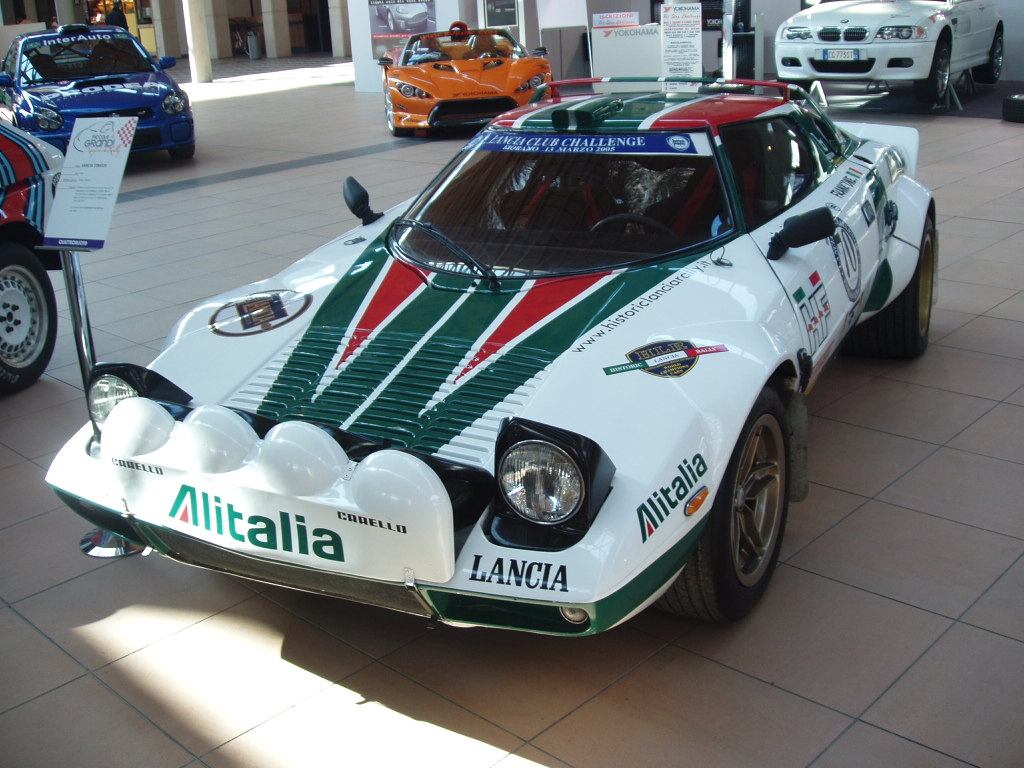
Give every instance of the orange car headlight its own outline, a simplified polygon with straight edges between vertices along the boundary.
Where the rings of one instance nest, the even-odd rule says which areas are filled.
[[[519,86],[516,92],[521,92],[534,89],[538,87],[545,82],[545,74],[539,74],[534,76]]]
[[[397,89],[405,98],[421,98],[423,99],[430,98],[429,94],[421,89],[407,83],[397,83]]]

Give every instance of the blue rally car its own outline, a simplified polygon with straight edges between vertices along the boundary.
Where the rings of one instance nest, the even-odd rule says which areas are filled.
[[[0,118],[9,122],[65,151],[76,117],[138,116],[138,125],[132,148],[132,152],[167,149],[173,159],[189,159],[195,154],[195,142],[193,118],[187,95],[165,71],[176,64],[174,57],[153,58],[127,30],[118,27],[71,24],[53,30],[23,34],[14,39],[4,58],[0,75]]]

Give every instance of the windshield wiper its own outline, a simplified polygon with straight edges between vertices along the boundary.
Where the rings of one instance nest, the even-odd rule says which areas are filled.
[[[450,237],[430,223],[410,218],[402,218],[395,221],[395,227],[403,226],[423,232],[436,241],[447,247],[464,264],[486,278],[493,290],[500,290],[501,286],[498,276],[492,268],[485,264]]]

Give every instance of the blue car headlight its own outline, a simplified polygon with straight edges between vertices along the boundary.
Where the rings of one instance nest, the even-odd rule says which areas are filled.
[[[176,91],[167,95],[163,101],[163,110],[168,114],[179,114],[183,112],[188,108],[189,104],[187,95],[184,92]]]
[[[49,108],[41,107],[35,111],[34,115],[39,129],[47,131],[57,131],[64,127],[64,119],[60,113]]]

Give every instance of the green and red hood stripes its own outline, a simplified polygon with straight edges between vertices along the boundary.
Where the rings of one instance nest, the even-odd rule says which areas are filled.
[[[297,345],[283,353],[283,360],[268,362],[280,368],[264,397],[258,412],[275,419],[302,419],[332,424],[370,438],[391,440],[400,446],[434,453],[515,393],[523,397],[520,407],[540,383],[541,374],[585,332],[697,257],[632,270],[533,280],[504,280],[502,290],[494,291],[467,278],[425,272],[393,259],[378,245],[368,250],[326,298]]]
[[[738,94],[715,94],[703,95],[690,93],[636,94],[623,93],[615,95],[602,95],[542,102],[514,111],[495,121],[497,127],[525,130],[581,130],[601,132],[630,133],[667,130],[690,130],[701,127],[710,127],[716,135],[719,125],[756,118],[782,106],[784,102],[778,98]]]

